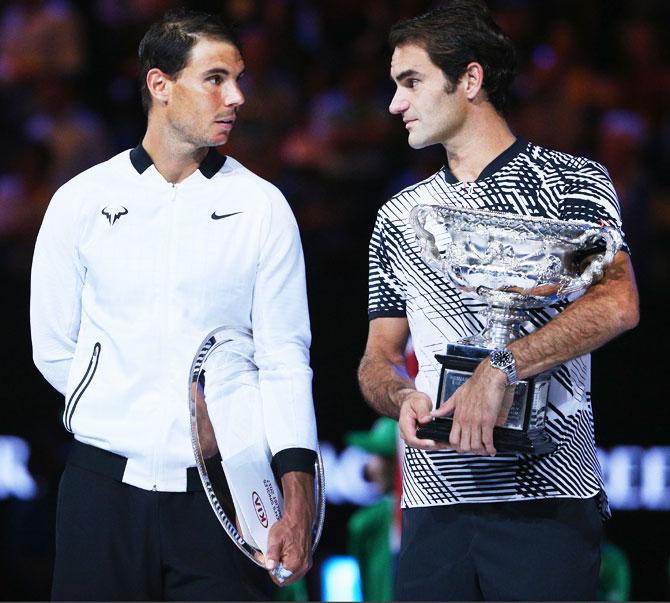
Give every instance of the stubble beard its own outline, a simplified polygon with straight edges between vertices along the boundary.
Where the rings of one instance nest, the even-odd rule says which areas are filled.
[[[208,134],[205,130],[200,128],[196,122],[190,121],[186,123],[182,122],[173,123],[172,126],[177,139],[193,147],[194,149],[216,147],[221,146],[227,143],[229,137],[226,133],[224,141],[218,142],[213,134]]]

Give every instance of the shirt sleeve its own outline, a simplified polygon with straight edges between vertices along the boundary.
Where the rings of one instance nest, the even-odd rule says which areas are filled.
[[[81,308],[81,293],[86,272],[78,258],[75,234],[78,230],[78,215],[75,204],[62,187],[54,196],[47,210],[37,238],[32,264],[30,306],[31,332],[34,362],[47,381],[61,393],[65,394],[70,367],[73,359],[79,331]]]
[[[621,214],[618,198],[609,174],[603,166],[593,161],[585,160],[579,168],[569,172],[565,176],[565,181],[561,196],[560,211],[560,218],[564,220],[581,220],[600,225],[607,224],[615,227],[621,235],[624,242],[622,249],[628,253],[630,252],[622,227]]]
[[[252,307],[252,323],[255,351],[255,361],[258,367],[265,428],[269,446],[281,473],[289,470],[313,470],[314,452],[317,448],[317,436],[312,393],[312,373],[309,363],[309,349],[311,338],[306,291],[304,259],[297,224],[288,204],[279,191],[272,189],[270,208],[263,227]],[[294,449],[292,453],[277,454],[288,449]]]
[[[399,277],[395,268],[393,258],[397,256],[398,251],[401,247],[399,239],[403,234],[380,212],[377,217],[369,245],[368,318],[373,319],[379,317],[406,317],[406,292],[404,284]]]

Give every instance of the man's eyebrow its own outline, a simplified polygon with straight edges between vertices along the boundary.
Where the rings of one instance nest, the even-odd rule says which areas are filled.
[[[408,69],[395,76],[396,77],[391,76],[391,80],[399,82],[410,77],[412,77],[420,75],[416,70],[412,69]]]
[[[222,67],[216,67],[208,70],[204,72],[203,77],[210,77],[213,75],[221,75],[226,77],[232,75],[229,69]],[[244,75],[246,71],[244,68],[236,77],[236,79],[240,79]]]
[[[216,67],[207,70],[204,73],[205,76],[216,75],[214,74],[230,75],[230,71],[228,69],[221,67]]]

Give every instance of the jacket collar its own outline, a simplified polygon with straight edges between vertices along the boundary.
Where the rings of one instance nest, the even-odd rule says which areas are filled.
[[[199,170],[206,178],[210,179],[219,171],[226,161],[226,156],[221,154],[212,146],[199,166]],[[136,171],[140,174],[144,173],[153,163],[153,161],[140,142],[138,146],[131,150],[130,155],[130,160]]]

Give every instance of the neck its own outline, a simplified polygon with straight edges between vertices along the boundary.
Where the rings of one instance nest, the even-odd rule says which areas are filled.
[[[473,112],[458,133],[449,140],[443,144],[447,153],[449,169],[459,181],[474,181],[488,164],[514,143],[515,137],[505,120],[492,108]]]
[[[151,158],[158,172],[169,182],[173,184],[179,183],[196,171],[209,151],[207,147],[198,148],[183,142],[174,140],[168,127],[160,128],[156,122],[152,122],[150,117],[146,133],[142,141],[142,145]]]

